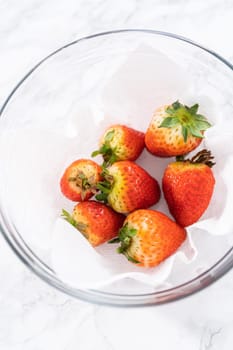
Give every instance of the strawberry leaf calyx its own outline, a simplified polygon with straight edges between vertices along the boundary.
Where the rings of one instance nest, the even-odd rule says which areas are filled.
[[[161,128],[162,127],[170,128],[175,126],[179,124],[179,119],[176,117],[168,117],[164,119],[162,123],[161,123],[159,127]]]
[[[118,160],[118,158],[116,154],[116,147],[112,147],[111,144],[111,140],[112,142],[115,132],[114,128],[113,130],[111,130],[106,134],[104,138],[104,142],[99,149],[93,152],[92,151],[91,157],[95,157],[98,155],[102,155],[104,160],[103,165],[104,166],[106,167],[109,166]]]
[[[75,183],[76,186],[80,189],[81,199],[84,200],[87,192],[90,191],[94,194],[96,193],[95,183],[95,179],[94,175],[87,177],[82,171],[78,171],[77,175],[69,177],[68,181],[71,182]]]
[[[102,181],[97,183],[96,187],[100,192],[95,196],[96,200],[100,201],[101,202],[108,203],[108,196],[111,190],[111,188],[109,182],[105,181]]]
[[[114,238],[107,242],[110,244],[119,243],[120,242],[119,237],[116,237]]]
[[[96,200],[106,203],[104,204],[108,203],[108,195],[110,194],[113,184],[114,180],[112,175],[110,175],[108,169],[103,164],[102,169],[101,176],[102,176],[104,180],[103,181],[99,181],[96,185],[96,189],[100,191],[100,192],[95,196]]]
[[[178,100],[171,105],[166,108],[167,117],[164,118],[162,122],[159,126],[159,128],[171,128],[181,126],[181,130],[184,142],[187,142],[189,136],[193,136],[199,138],[204,138],[204,133],[211,125],[203,115],[197,113],[199,106],[198,104],[194,104],[193,106],[189,107],[180,103]]]
[[[176,162],[180,162],[194,164],[204,164],[210,167],[211,168],[217,163],[213,162],[214,158],[214,157],[209,150],[204,149],[200,151],[190,159],[185,159],[185,157],[184,155],[180,156],[176,156]]]
[[[211,151],[204,149],[203,149],[190,159],[190,163],[195,164],[204,164],[210,167],[211,168],[217,163],[213,162],[214,158],[214,156],[212,156]]]
[[[176,162],[181,162],[185,161],[184,155],[178,155],[180,156],[176,156]]]
[[[62,209],[62,212],[61,217],[71,224],[73,226],[76,228],[77,228],[77,223],[76,221],[69,212],[64,209]]]
[[[130,228],[128,224],[126,224],[119,230],[118,237],[118,241],[120,242],[120,246],[117,248],[117,252],[120,254],[124,254],[128,260],[134,263],[139,263],[138,261],[131,256],[129,255],[128,250],[131,244],[133,237],[136,236],[137,232],[137,230],[133,228]]]
[[[88,235],[86,233],[87,225],[85,223],[81,222],[77,222],[69,212],[64,209],[62,209],[61,217],[68,222],[73,226],[86,238],[88,238]]]
[[[104,139],[105,139],[105,142],[111,142],[113,139],[115,132],[115,130],[113,129],[109,131],[106,135]]]
[[[74,219],[72,215],[64,209],[62,209],[62,212],[61,217],[69,223],[74,227],[77,229],[87,238],[86,234],[85,234],[87,227],[87,225],[86,224],[82,222],[78,222]]]

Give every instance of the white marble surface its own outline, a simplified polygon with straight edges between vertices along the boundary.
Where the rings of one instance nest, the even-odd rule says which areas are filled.
[[[72,299],[50,287],[36,277],[17,259],[0,235],[0,350],[44,350],[49,348],[59,350],[110,350],[143,349],[180,350],[233,350],[233,272],[231,272],[209,288],[193,296],[178,302],[158,307],[125,309],[121,309],[93,305]],[[192,0],[117,0],[68,0],[64,1],[54,0],[0,0],[0,105],[17,82],[32,65],[45,55],[60,46],[79,37],[93,33],[118,28],[149,28],[173,32],[193,39],[217,51],[232,62],[233,58],[232,33],[233,29],[233,0]]]

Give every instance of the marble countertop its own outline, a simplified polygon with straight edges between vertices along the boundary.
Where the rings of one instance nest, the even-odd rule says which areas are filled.
[[[70,298],[47,285],[31,273],[17,258],[0,235],[0,350],[44,350],[49,348],[59,350],[121,350],[132,349],[191,350],[233,350],[233,271],[205,290],[181,301],[157,307],[135,308],[128,309],[107,307],[90,304]],[[41,58],[62,45],[82,36],[111,29],[128,28],[148,28],[172,32],[188,37],[216,51],[232,62],[233,58],[232,33],[233,29],[233,0],[195,0],[126,0],[68,0],[64,1],[54,0],[47,1],[43,0],[0,0],[0,106],[17,81]]]

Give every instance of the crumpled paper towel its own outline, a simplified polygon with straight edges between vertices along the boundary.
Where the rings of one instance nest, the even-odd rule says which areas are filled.
[[[195,258],[196,252],[192,244],[191,237],[187,239],[177,253],[172,256],[162,263],[156,268],[142,268],[128,262],[124,256],[116,253],[116,245],[106,243],[94,249],[92,247],[82,235],[77,233],[73,227],[62,219],[57,219],[54,229],[52,257],[53,265],[61,278],[73,285],[82,288],[99,288],[116,281],[129,277],[150,285],[154,286],[160,283],[166,279],[170,272],[175,258],[180,258],[185,264]]]
[[[233,169],[233,157],[229,149],[223,152],[222,135],[219,129],[216,107],[210,97],[198,95],[186,77],[185,71],[171,60],[158,51],[145,47],[137,51],[144,52],[144,55],[131,55],[117,70],[104,87],[96,109],[102,117],[100,136],[103,129],[113,123],[120,122],[145,131],[154,109],[164,104],[170,103],[178,99],[187,104],[200,102],[200,112],[211,118],[216,125],[207,132],[206,140],[194,153],[205,147],[210,148],[215,156],[217,164],[214,169],[216,180],[215,190],[211,204],[201,220],[187,230],[188,236],[185,242],[176,253],[157,267],[147,269],[135,266],[127,261],[124,256],[115,253],[116,245],[105,244],[95,249],[90,246],[82,235],[77,233],[69,224],[58,219],[54,228],[53,250],[52,259],[54,266],[61,277],[70,283],[80,287],[99,288],[116,281],[129,277],[155,287],[165,281],[172,272],[175,259],[179,259],[185,264],[189,264],[198,259],[198,252],[192,240],[192,234],[195,238],[195,233],[199,232],[216,235],[232,232],[233,224],[230,218],[232,208],[233,188],[230,169]],[[152,156],[145,150],[137,162],[150,172],[161,183],[163,172],[170,159],[160,159]],[[163,212],[170,216],[163,198],[154,208]],[[199,235],[198,247],[201,252],[201,236]],[[232,134],[228,134],[229,140],[231,145]]]
[[[70,109],[65,128],[56,132],[30,129],[12,130],[7,133],[2,132],[0,140],[0,157],[3,169],[1,177],[5,187],[5,204],[10,208],[9,213],[16,227],[30,247],[36,251],[40,249],[49,250],[52,267],[58,276],[72,285],[81,288],[101,288],[115,281],[122,280],[128,277],[155,287],[165,282],[174,271],[174,262],[179,260],[184,264],[190,264],[198,260],[202,248],[200,231],[212,235],[222,235],[232,232],[233,223],[231,219],[233,198],[233,184],[231,175],[233,167],[233,153],[232,142],[233,118],[228,120],[228,127],[222,128],[222,119],[217,107],[211,97],[200,95],[186,76],[185,69],[175,63],[162,53],[152,48],[142,46],[117,66],[111,76],[100,84],[98,95],[85,97]],[[200,103],[200,113],[205,114],[214,126],[206,132],[206,139],[194,153],[203,148],[210,148],[215,156],[216,164],[213,170],[216,180],[215,190],[210,206],[199,222],[187,229],[188,235],[187,239],[175,254],[155,268],[142,268],[129,263],[124,256],[115,253],[116,246],[107,244],[93,249],[88,242],[76,229],[59,217],[62,209],[72,210],[74,204],[62,196],[59,187],[59,180],[66,166],[76,159],[90,156],[91,152],[97,148],[99,138],[106,127],[115,123],[121,123],[145,131],[150,121],[154,109],[161,105],[173,102],[178,99],[185,104]],[[136,162],[142,166],[161,183],[163,172],[170,159],[161,159],[153,156],[145,150]],[[153,207],[170,216],[163,196],[159,203]],[[15,181],[11,180],[14,173]],[[195,237],[199,237],[198,244]]]

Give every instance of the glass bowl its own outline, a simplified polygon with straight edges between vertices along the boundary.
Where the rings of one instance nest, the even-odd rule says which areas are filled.
[[[78,288],[61,279],[51,265],[51,247],[50,222],[54,219],[46,209],[52,207],[58,216],[60,206],[65,205],[58,188],[60,172],[68,162],[73,160],[69,153],[69,144],[75,137],[77,153],[84,153],[89,146],[90,137],[96,137],[98,127],[96,120],[102,125],[101,115],[93,121],[89,116],[85,103],[91,104],[92,99],[97,103],[101,89],[114,73],[119,63],[132,55],[140,57],[141,67],[139,76],[136,70],[134,83],[140,85],[145,66],[142,61],[149,56],[153,61],[153,50],[158,50],[186,72],[181,80],[188,82],[204,104],[211,100],[221,107],[221,114],[230,120],[233,113],[233,91],[232,87],[233,77],[233,66],[218,54],[187,39],[173,34],[151,30],[119,30],[89,36],[72,42],[56,50],[33,67],[15,87],[1,108],[0,128],[2,145],[0,155],[1,168],[0,181],[0,207],[1,231],[12,249],[20,259],[27,266],[37,275],[51,285],[71,296],[90,302],[118,306],[142,306],[159,304],[176,300],[192,294],[208,286],[228,271],[233,265],[233,255],[232,244],[233,232],[229,232],[224,238],[213,236],[213,247],[210,238],[202,244],[209,244],[204,253],[199,255],[194,264],[185,265],[178,261],[174,265],[173,272],[165,282],[153,288],[138,282],[129,280],[124,285],[116,283],[106,288],[98,289],[86,289]],[[157,72],[161,73],[160,80],[164,78],[165,85],[173,86],[173,74],[164,73],[163,60],[156,62]],[[123,92],[116,89],[117,100],[115,115],[124,108],[124,99]],[[136,122],[140,125],[140,112],[127,116],[127,121],[132,124]],[[40,203],[40,193],[47,191],[46,203]],[[162,100],[164,86],[158,86],[161,91],[161,101],[155,101],[155,108]],[[58,204],[48,194],[53,192],[57,194]],[[149,121],[152,116],[148,115],[141,115],[141,120]],[[53,153],[57,161],[61,155],[59,164],[53,165]],[[42,170],[39,184],[36,180],[38,172]],[[58,148],[55,139],[63,139]],[[80,125],[74,133],[73,124]],[[140,101],[141,96],[139,90],[136,95]],[[38,147],[41,147],[41,153],[38,157]],[[34,201],[29,200],[32,191]],[[52,132],[55,138],[49,138]],[[232,149],[232,143],[226,146]],[[157,79],[152,75],[151,79]]]

